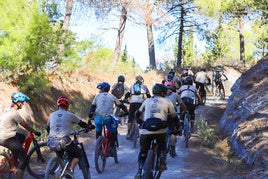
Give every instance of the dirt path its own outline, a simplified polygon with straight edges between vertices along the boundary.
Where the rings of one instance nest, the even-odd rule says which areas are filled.
[[[176,151],[178,155],[176,158],[167,157],[167,164],[168,170],[163,173],[161,178],[173,179],[188,178],[247,178],[243,169],[231,164],[219,156],[215,150],[201,147],[200,142],[200,138],[197,132],[192,135],[190,139],[189,147],[185,148],[183,140],[183,137],[178,137],[178,143],[177,141]],[[84,137],[79,138],[84,142],[91,167],[90,168],[92,179],[104,179],[111,178],[133,179],[137,170],[137,158],[139,150],[139,144],[137,148],[133,149],[130,141],[125,139],[126,129],[126,125],[122,126],[119,126],[119,143],[118,154],[119,164],[115,164],[113,158],[108,158],[104,172],[101,174],[97,174],[94,164],[95,131],[91,132]],[[218,122],[224,111],[226,101],[218,101],[210,97],[205,106],[199,106],[196,112],[196,119],[198,120],[203,117],[207,119],[212,126],[217,126]],[[77,169],[75,173],[76,179],[82,179],[81,172]],[[27,178],[32,178],[28,176]]]

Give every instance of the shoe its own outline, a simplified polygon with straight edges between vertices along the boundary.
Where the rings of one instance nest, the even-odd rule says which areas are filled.
[[[130,140],[130,137],[128,133],[126,136],[126,140]]]
[[[73,179],[74,177],[74,172],[68,169],[67,169],[64,175],[65,178],[68,179]]]
[[[175,150],[170,150],[170,156],[173,158],[175,158],[177,155]]]
[[[159,169],[159,171],[163,171],[167,170],[166,162],[160,162]]]
[[[112,157],[116,156],[114,154],[114,147],[109,147],[108,152],[108,156]]]

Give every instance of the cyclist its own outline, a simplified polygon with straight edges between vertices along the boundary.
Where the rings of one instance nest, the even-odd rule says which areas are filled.
[[[195,112],[195,101],[196,97],[201,104],[203,103],[199,94],[198,92],[197,94],[197,90],[195,86],[193,86],[193,79],[191,76],[187,76],[184,81],[184,85],[178,90],[178,92],[180,95],[182,99],[187,108],[187,112],[188,110],[191,117],[190,119],[191,123],[191,132],[195,131],[194,130]],[[181,118],[182,120],[184,116],[181,116]],[[183,124],[182,125],[183,127]]]
[[[198,71],[195,75],[195,80],[196,88],[203,92],[204,95],[205,89],[205,84],[209,84],[211,83],[211,79],[208,76],[206,72],[206,67],[201,67],[199,73]]]
[[[21,92],[14,92],[11,96],[12,103],[10,109],[5,110],[1,115],[0,118],[0,145],[1,145],[9,149],[12,153],[19,161],[19,163],[17,169],[17,177],[15,178],[22,179],[23,177],[24,171],[27,165],[28,161],[28,157],[22,145],[25,139],[25,135],[22,134],[17,132],[17,130],[19,126],[20,125],[30,132],[34,133],[36,135],[40,137],[41,133],[32,128],[20,115],[18,111],[20,108],[21,110],[23,106],[25,101],[29,101],[30,99],[29,97]]]
[[[126,138],[127,140],[131,139],[129,137],[130,130],[132,129],[132,124],[134,123],[135,117],[135,112],[141,105],[146,98],[150,98],[151,97],[150,92],[146,85],[142,84],[144,83],[144,80],[142,76],[138,75],[135,79],[136,81],[130,88],[130,92],[128,92],[125,96],[125,101],[129,98],[130,98],[129,103],[130,101],[129,110],[128,121]]]
[[[181,77],[182,81],[183,84],[185,82],[183,81],[187,78],[186,77],[190,76],[190,77],[194,78],[194,74],[191,68],[191,66],[186,66],[182,71]]]
[[[119,75],[118,78],[117,83],[116,83],[112,86],[111,93],[119,99],[121,99],[126,93],[130,91],[129,87],[125,84],[125,77],[123,75]],[[122,92],[121,90],[121,83],[123,88]]]
[[[224,90],[223,83],[222,85],[222,80],[226,81],[227,80],[228,80],[227,76],[224,74],[223,70],[223,66],[220,64],[219,64],[215,67],[215,71],[214,69],[212,76],[213,74],[213,81],[214,81],[216,86],[220,86],[218,87]]]
[[[167,81],[168,82],[172,85],[174,85],[177,90],[182,84],[182,83],[181,79],[177,76],[175,75],[175,71],[174,69],[170,69],[168,73],[168,76],[167,74],[162,82],[164,85]],[[170,83],[171,82],[173,83]]]
[[[64,96],[60,96],[57,100],[57,104],[58,110],[55,111],[50,114],[47,123],[47,130],[49,134],[48,141],[48,145],[52,150],[56,152],[58,156],[62,156],[65,150],[72,159],[72,160],[69,166],[67,173],[71,177],[73,176],[73,172],[75,167],[78,163],[80,158],[81,158],[81,150],[77,145],[73,143],[70,137],[72,130],[74,124],[78,124],[79,126],[88,130],[90,129],[94,129],[94,126],[92,125],[89,126],[88,124],[80,119],[74,114],[68,111],[67,111],[70,104],[70,102],[68,98]]]
[[[90,108],[88,118],[89,116],[89,123],[91,123],[91,120],[95,113],[95,115],[94,120],[96,128],[96,139],[98,139],[98,137],[102,135],[102,124],[105,124],[107,128],[111,133],[110,137],[111,145],[111,149],[113,149],[115,145],[116,136],[117,132],[117,128],[112,125],[112,119],[110,115],[112,115],[114,110],[114,105],[118,106],[119,107],[126,113],[128,112],[126,106],[122,103],[113,95],[109,93],[110,88],[110,84],[106,82],[102,82],[97,85],[97,87],[99,90],[99,94],[96,95],[93,100]]]
[[[172,120],[169,117],[167,121],[168,127],[168,135],[170,135],[170,156],[174,158],[175,157],[177,156],[176,152],[175,147],[177,140],[176,135],[177,135],[181,136],[182,134],[181,130],[179,129],[183,126],[179,126],[179,119],[178,117]],[[167,94],[166,98],[167,98],[171,101],[174,106],[176,112],[178,112],[180,109],[176,107],[179,106],[181,107],[182,111],[186,112],[186,107],[181,98],[176,92],[175,87],[169,84],[166,85],[167,89]]]
[[[176,114],[175,109],[172,103],[169,99],[165,98],[166,97],[167,89],[165,85],[156,83],[153,87],[152,91],[154,96],[145,100],[140,108],[136,112],[136,119],[139,119],[142,113],[144,114],[142,127],[140,130],[140,150],[138,158],[138,170],[137,177],[141,175],[142,168],[144,164],[146,157],[148,151],[150,147],[151,141],[155,139],[157,140],[158,148],[158,152],[160,157],[160,161],[159,170],[162,171],[167,170],[166,163],[166,148],[167,126],[167,119],[169,114],[172,119],[177,117]],[[138,120],[139,124],[142,121]]]

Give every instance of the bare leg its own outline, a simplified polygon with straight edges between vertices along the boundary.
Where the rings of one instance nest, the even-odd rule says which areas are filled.
[[[23,179],[24,172],[25,171],[21,169],[17,169],[17,179]]]
[[[72,171],[73,172],[76,165],[78,164],[79,160],[78,158],[73,158],[70,165],[70,169],[69,167],[70,171]]]

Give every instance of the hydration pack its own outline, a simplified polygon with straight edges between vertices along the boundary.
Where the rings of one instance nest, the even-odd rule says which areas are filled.
[[[136,95],[140,95],[141,93],[141,84],[137,83],[136,82],[133,86],[133,94]]]
[[[116,97],[119,99],[121,99],[124,94],[124,84],[122,83],[117,83],[115,87],[112,91],[111,93]]]

